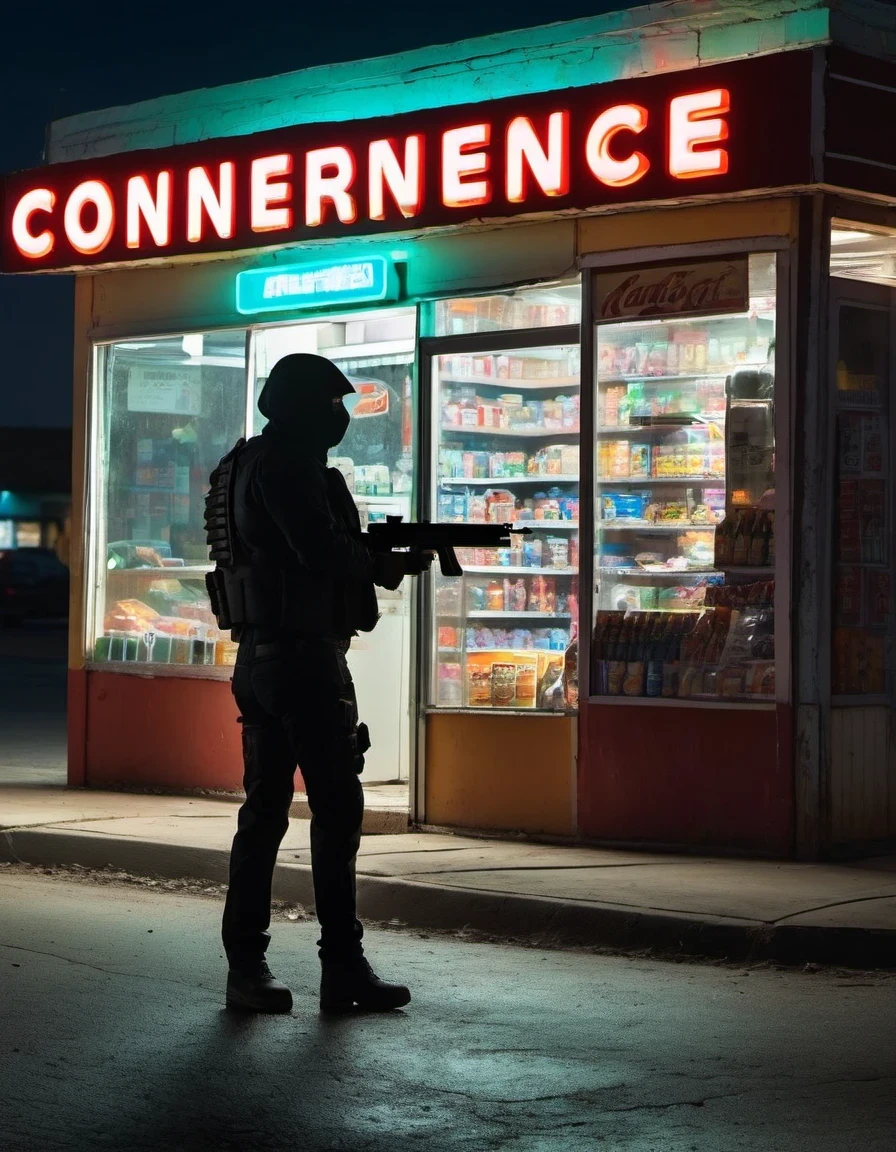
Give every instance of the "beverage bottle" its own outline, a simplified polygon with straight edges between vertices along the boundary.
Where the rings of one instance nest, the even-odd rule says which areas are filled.
[[[486,595],[487,607],[489,611],[498,612],[505,610],[504,587],[502,583],[497,580],[493,580],[488,585]]]
[[[645,680],[646,696],[651,697],[658,697],[662,696],[664,641],[665,626],[662,613],[656,613],[652,622],[648,649],[646,657]]]
[[[623,686],[623,694],[627,696],[640,696],[644,694],[645,674],[645,654],[646,648],[645,625],[649,618],[646,613],[636,613],[633,618],[632,627],[632,637]]]
[[[749,515],[743,511],[739,510],[734,535],[732,553],[732,566],[741,567],[748,565],[751,534],[751,525]]]
[[[573,623],[570,635],[570,642],[565,651],[563,665],[562,681],[563,689],[563,697],[566,709],[575,711],[578,707],[578,658],[577,625]]]
[[[767,538],[766,563],[768,567],[774,568],[776,552],[775,543],[775,524],[774,513],[770,511],[767,514],[767,529],[768,533]]]
[[[761,513],[756,516],[754,521],[750,543],[748,564],[752,567],[763,567],[767,562],[767,548],[768,540],[767,517]]]
[[[663,667],[662,678],[662,696],[666,698],[678,697],[679,691],[679,668],[681,657],[681,644],[684,620],[684,616],[674,613],[668,613],[667,626],[664,632],[662,650]]]
[[[608,671],[608,694],[616,696],[621,695],[630,648],[631,630],[631,622],[628,616],[622,613],[623,617],[614,649],[614,653],[610,661]]]
[[[733,536],[734,524],[730,514],[726,513],[725,517],[715,530],[714,541],[714,567],[721,568],[731,565],[733,552]]]
[[[606,612],[599,612],[597,618],[592,638],[592,683],[591,688],[593,695],[606,695],[607,687],[607,644],[611,614]]]

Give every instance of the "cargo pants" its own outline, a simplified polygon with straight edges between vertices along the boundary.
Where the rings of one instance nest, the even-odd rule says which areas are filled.
[[[350,960],[362,955],[362,927],[356,916],[355,865],[360,838],[364,804],[360,776],[369,742],[366,725],[359,724],[355,691],[346,661],[348,642],[247,627],[241,637],[232,685],[242,727],[245,800],[240,809],[230,857],[230,877],[222,924],[223,942],[230,966],[251,966],[262,958],[268,946],[272,879],[279,846],[286,831],[297,765],[302,771],[311,815],[311,862],[316,911],[320,926],[319,950],[322,959]]]

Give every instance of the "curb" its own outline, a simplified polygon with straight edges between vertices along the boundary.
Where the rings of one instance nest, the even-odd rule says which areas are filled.
[[[761,924],[572,901],[453,887],[420,881],[358,875],[357,884],[359,915],[373,921],[396,921],[415,929],[468,930],[544,947],[603,948],[744,962],[773,961],[789,965],[812,963],[857,968],[896,968],[896,930]],[[0,832],[0,861],[45,866],[78,866],[99,871],[108,867],[138,875],[172,879],[188,878],[226,884],[230,849],[203,848],[70,831],[33,828]],[[313,908],[314,900],[310,865],[280,863],[274,876],[273,897]]]

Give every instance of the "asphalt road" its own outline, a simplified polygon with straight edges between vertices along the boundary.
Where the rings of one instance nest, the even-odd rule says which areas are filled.
[[[66,784],[66,660],[67,626],[65,621],[53,622],[29,622],[18,628],[0,628],[0,783],[60,786]]]
[[[368,930],[368,949],[382,975],[406,978],[415,998],[405,1012],[328,1019],[316,1011],[315,923],[278,917],[271,957],[274,970],[294,988],[295,1008],[289,1017],[258,1017],[229,1013],[223,1006],[224,965],[218,941],[221,895],[184,895],[54,876],[0,867],[0,1125],[4,1152],[294,1151],[561,1152],[805,1152],[892,1152],[896,1138],[896,1060],[893,1037],[895,980],[886,976],[713,967],[528,949],[392,930]]]

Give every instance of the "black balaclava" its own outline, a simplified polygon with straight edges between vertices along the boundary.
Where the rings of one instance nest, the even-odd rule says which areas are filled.
[[[258,409],[269,421],[275,430],[308,447],[325,458],[327,449],[339,443],[346,433],[351,417],[342,404],[334,404],[334,400],[354,391],[352,384],[330,360],[314,354],[297,353],[285,356],[275,363],[258,399]]]

